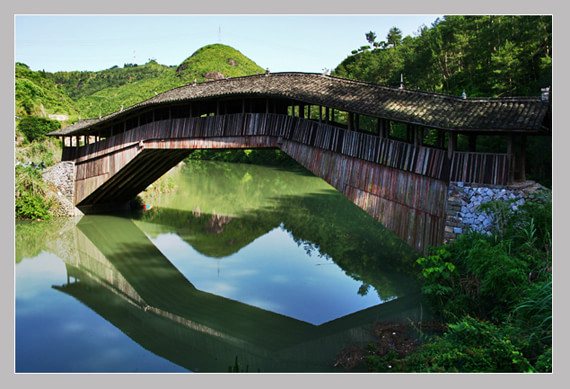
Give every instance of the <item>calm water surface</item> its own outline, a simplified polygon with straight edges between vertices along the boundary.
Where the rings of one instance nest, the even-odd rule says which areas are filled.
[[[226,372],[230,370],[272,372],[341,371],[334,368],[335,357],[343,348],[373,340],[372,324],[379,320],[397,321],[420,320],[419,286],[408,272],[416,255],[412,249],[323,181],[302,170],[213,162],[194,162],[171,172],[175,189],[170,193],[146,196],[150,210],[130,215],[91,215],[80,218],[38,223],[16,222],[16,372]]]

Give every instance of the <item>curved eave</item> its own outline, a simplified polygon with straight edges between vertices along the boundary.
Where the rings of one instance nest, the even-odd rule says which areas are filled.
[[[463,132],[477,131],[494,133],[503,132],[516,132],[548,134],[551,130],[544,126],[544,120],[550,109],[550,104],[534,97],[498,98],[483,98],[465,99],[454,96],[386,86],[311,73],[275,73],[268,75],[259,75],[231,78],[178,87],[122,110],[98,119],[88,119],[48,134],[54,136],[85,135],[113,121],[159,106],[183,104],[187,102],[244,97],[286,99],[307,104],[320,105],[344,111],[432,128]]]

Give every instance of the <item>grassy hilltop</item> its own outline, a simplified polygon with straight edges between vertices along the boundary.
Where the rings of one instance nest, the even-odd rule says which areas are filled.
[[[42,71],[32,71],[24,64],[16,63],[16,115],[20,117],[29,116],[67,115],[69,119],[62,124],[66,125],[77,120],[80,115],[82,119],[99,117],[120,110],[121,106],[128,107],[165,91],[195,81],[202,82],[209,78],[224,76],[234,77],[262,73],[264,70],[237,50],[223,44],[212,44],[201,48],[177,66],[160,65],[154,59],[143,65],[125,64],[121,69],[117,66],[101,71],[79,71],[50,73]]]

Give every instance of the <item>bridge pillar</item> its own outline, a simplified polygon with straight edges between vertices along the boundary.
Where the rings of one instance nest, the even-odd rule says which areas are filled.
[[[469,142],[469,151],[472,152],[476,152],[476,144],[477,134],[471,134],[468,136]]]
[[[448,132],[448,158],[452,158],[453,157],[453,153],[457,150],[457,133],[452,132]]]
[[[525,181],[526,179],[525,165],[526,153],[526,135],[521,135],[520,142],[520,149],[518,155],[518,167],[519,177],[518,177],[520,181]]]
[[[507,146],[507,155],[509,166],[508,183],[511,184],[518,181],[525,181],[526,179],[525,163],[526,153],[526,135],[522,135],[518,136],[509,134]]]

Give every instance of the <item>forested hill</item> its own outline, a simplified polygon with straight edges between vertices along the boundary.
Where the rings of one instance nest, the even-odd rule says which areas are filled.
[[[552,17],[544,15],[530,16],[446,16],[429,27],[422,26],[414,36],[403,37],[397,26],[390,30],[385,40],[377,39],[376,33],[363,31],[363,41],[369,44],[356,49],[331,73],[337,76],[388,85],[399,85],[401,76],[407,88],[461,95],[464,90],[468,97],[489,96],[539,96],[542,88],[551,86],[552,52]],[[16,116],[21,117],[33,115],[46,117],[51,114],[68,115],[67,125],[80,118],[92,118],[111,113],[149,98],[156,94],[194,81],[201,82],[209,78],[242,76],[264,72],[262,68],[231,47],[215,43],[199,49],[179,65],[167,66],[152,60],[143,65],[129,64],[95,72],[89,71],[55,72],[32,71],[24,64],[16,64]]]
[[[356,49],[333,71],[332,75],[376,83],[398,86],[403,75],[404,86],[408,88],[444,93],[460,96],[464,90],[468,97],[540,96],[542,88],[552,86],[552,17],[543,15],[529,16],[446,16],[429,27],[420,28],[416,37],[403,37],[397,26],[389,31],[384,41],[378,41],[375,31],[363,32],[363,43],[365,37],[368,44]]]
[[[65,115],[69,116],[68,124],[80,118],[92,118],[111,113],[135,104],[165,91],[195,81],[200,82],[221,77],[234,77],[262,73],[264,70],[237,50],[223,44],[212,44],[199,49],[179,65],[169,66],[158,64],[154,59],[143,65],[126,64],[122,67],[117,66],[101,71],[79,71],[50,73],[42,71],[33,71],[25,64],[17,63],[15,71],[15,93],[16,113],[17,117],[33,116]]]

